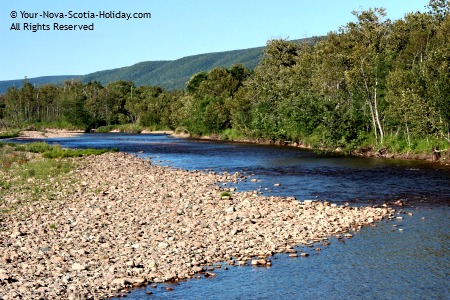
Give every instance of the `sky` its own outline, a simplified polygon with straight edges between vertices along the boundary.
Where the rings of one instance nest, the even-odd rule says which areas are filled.
[[[264,46],[268,40],[277,38],[296,39],[324,35],[331,31],[337,31],[339,27],[356,20],[351,12],[365,10],[375,7],[384,7],[387,11],[387,18],[394,20],[402,18],[409,12],[426,11],[427,0],[272,0],[130,0],[48,0],[44,1],[28,0],[2,0],[0,6],[0,80],[7,80],[59,75],[82,75],[98,71],[128,66],[144,61],[173,60],[192,55]],[[73,30],[61,30],[61,25],[86,25],[89,30],[80,30],[78,26]],[[150,18],[133,18],[133,13],[149,13]],[[117,18],[117,13],[132,14],[130,19]],[[111,11],[115,18],[106,18]]]

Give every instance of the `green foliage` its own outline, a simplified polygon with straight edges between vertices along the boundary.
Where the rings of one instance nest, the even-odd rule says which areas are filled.
[[[34,142],[32,143],[31,143],[19,145],[16,146],[16,150],[26,151],[36,153],[43,153],[49,151],[50,151],[55,148],[59,148],[59,146],[53,146],[44,142]]]
[[[60,177],[73,169],[72,160],[42,158],[23,151],[22,147],[16,144],[5,143],[0,149],[0,214],[13,212],[15,207],[27,202],[39,200],[46,201],[54,199],[58,195],[54,193],[53,188],[58,182]],[[4,192],[15,194],[14,202],[7,201],[3,196]],[[35,148],[36,149],[44,150],[42,145]]]
[[[172,61],[162,61],[144,62],[128,67],[98,72],[86,75],[81,79],[85,82],[93,79],[105,84],[119,80],[127,80],[132,81],[138,86],[144,85],[151,86],[159,86],[168,90],[185,90],[186,84],[194,74],[201,72],[208,72],[215,68],[220,67],[228,68],[235,64],[242,63],[246,68],[253,69],[259,62],[263,51],[263,47],[254,48],[222,52],[202,54],[186,57]]]
[[[408,139],[407,135],[401,134],[399,135],[387,135],[386,140],[385,147],[389,149],[390,152],[396,154],[409,153],[416,154],[427,153],[431,153],[432,149],[448,149],[448,142],[439,138],[433,137],[431,136],[420,138],[415,137]]]
[[[237,130],[233,128],[227,128],[221,132],[221,140],[227,141],[225,140],[234,141],[239,141],[245,139],[245,137],[242,133]]]
[[[44,159],[46,160],[38,160],[24,164],[18,174],[21,178],[26,180],[30,178],[39,179],[45,179],[54,177],[62,173],[68,173],[72,168],[72,163],[69,161],[64,161],[50,160]]]
[[[13,147],[11,147],[9,143],[4,143],[0,142],[0,169],[4,169],[5,170],[9,169],[12,165],[17,164],[21,165],[22,164],[28,161],[28,159],[24,153],[19,153],[15,152]]]
[[[429,152],[432,147],[448,148],[450,140],[450,18],[447,0],[431,0],[428,13],[408,13],[402,20],[388,21],[384,8],[376,8],[354,13],[355,20],[322,38],[303,41],[270,40],[264,49],[211,54],[189,57],[175,62],[148,62],[127,68],[98,73],[100,82],[66,81],[62,86],[34,86],[25,80],[21,89],[12,87],[0,98],[1,122],[19,126],[34,124],[67,124],[88,129],[97,128],[97,132],[120,131],[138,133],[144,128],[161,129],[182,129],[193,135],[219,135],[224,141],[248,138],[267,141],[290,140],[323,149],[339,148],[346,152],[364,148],[380,149],[386,147],[395,152]],[[177,68],[177,74],[169,72],[173,86],[182,77],[185,83],[185,91],[171,92],[157,86],[139,86],[143,79],[167,80],[166,75],[155,76],[159,71]],[[249,70],[246,64],[257,51],[259,53],[255,69]],[[243,64],[228,64],[234,54]],[[114,71],[121,75],[119,81],[112,81]],[[130,81],[135,74],[137,79],[138,88]],[[63,150],[50,150],[62,157]]]
[[[43,157],[48,158],[59,158],[78,157],[90,155],[99,155],[110,151],[115,152],[119,150],[115,149],[94,149],[90,148],[86,149],[67,149],[63,148],[59,145],[51,145],[44,142],[35,142],[31,143],[24,144],[12,143],[0,143],[0,149],[6,147],[11,153],[11,150],[22,152],[41,153]],[[23,159],[16,159],[12,162],[18,162],[20,163]],[[16,158],[20,155],[14,153],[13,157]],[[21,154],[25,161],[26,157]],[[4,157],[1,157],[6,161],[8,160]]]
[[[101,126],[95,129],[95,132],[98,133],[107,133],[112,131],[116,129],[116,126],[112,125],[108,125],[110,126]]]
[[[221,192],[220,196],[221,198],[224,197],[230,197],[233,195],[228,191],[225,191]]]
[[[203,72],[194,75],[187,84],[187,94],[185,108],[186,119],[182,121],[182,125],[195,135],[204,135],[213,133],[217,133],[231,127],[231,109],[233,97],[239,88],[250,73],[248,70],[241,65],[235,65],[231,69],[221,68],[216,68],[207,73]]]
[[[64,149],[59,147],[55,147],[51,149],[51,150],[43,152],[42,155],[43,157],[48,158],[54,159],[55,158],[60,158],[77,157],[93,155],[99,155],[110,151],[112,150],[106,149]]]
[[[20,131],[16,130],[17,131],[10,131],[4,132],[0,132],[0,139],[12,138],[19,137],[20,135]]]
[[[119,131],[120,132],[131,133],[138,134],[142,132],[143,128],[142,126],[134,124],[124,124],[122,125],[118,125],[117,128]]]

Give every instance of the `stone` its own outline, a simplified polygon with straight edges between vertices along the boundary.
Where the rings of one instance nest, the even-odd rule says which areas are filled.
[[[117,278],[113,280],[112,283],[112,284],[117,285],[125,285],[126,281],[126,279],[124,278]]]
[[[78,263],[74,263],[73,265],[72,263],[72,269],[76,271],[82,271],[86,269],[86,266],[82,264]]]
[[[254,259],[251,261],[251,265],[254,266],[264,266],[266,265],[266,261],[263,259]]]
[[[231,206],[227,208],[226,207],[225,211],[227,214],[231,214],[236,211],[236,210],[235,206]]]
[[[176,281],[193,277],[213,277],[220,261],[231,265],[271,266],[272,262],[266,257],[282,252],[298,256],[307,256],[307,253],[298,253],[293,245],[302,244],[312,247],[316,243],[329,244],[323,237],[339,234],[340,240],[344,237],[341,233],[356,230],[369,224],[372,218],[374,223],[386,217],[395,218],[397,213],[387,206],[383,208],[340,206],[313,200],[298,201],[291,197],[259,196],[260,191],[235,192],[232,199],[221,202],[217,195],[223,188],[216,183],[245,179],[241,175],[192,172],[154,165],[136,157],[122,153],[109,153],[73,159],[74,169],[65,179],[52,181],[52,201],[34,201],[17,207],[17,215],[31,216],[18,220],[13,214],[4,216],[0,238],[2,244],[0,282],[18,280],[12,289],[1,290],[5,299],[33,299],[29,291],[44,299],[67,299],[79,293],[83,298],[102,299],[116,295],[126,295],[129,288],[169,281]],[[24,201],[28,195],[10,195],[8,189],[5,194],[7,201]],[[59,224],[56,228],[50,230],[50,224]]]

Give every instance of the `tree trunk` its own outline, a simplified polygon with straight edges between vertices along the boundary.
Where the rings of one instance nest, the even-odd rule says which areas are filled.
[[[383,143],[384,139],[384,134],[379,117],[378,111],[377,100],[377,93],[378,79],[377,79],[375,84],[374,91],[374,106],[375,116],[378,127],[380,134],[381,144]]]
[[[409,148],[411,148],[410,134],[409,127],[407,122],[405,122],[407,134],[408,144]]]
[[[378,115],[372,102],[370,88],[369,88],[365,72],[363,67],[364,59],[361,62],[361,72],[363,79],[366,93],[367,101],[368,104],[370,109],[375,138],[376,144],[378,144],[378,140],[377,123],[377,115]]]

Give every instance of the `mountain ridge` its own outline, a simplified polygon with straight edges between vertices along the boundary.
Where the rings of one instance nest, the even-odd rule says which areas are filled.
[[[170,90],[183,90],[186,83],[192,75],[202,71],[207,72],[216,67],[224,67],[228,68],[235,64],[239,63],[250,69],[254,69],[258,64],[262,57],[265,46],[251,48],[207,53],[187,56],[174,60],[144,61],[128,66],[99,71],[83,75],[71,75],[43,76],[31,78],[27,78],[28,82],[35,85],[52,84],[61,84],[68,80],[80,80],[84,83],[91,81],[98,81],[103,85],[120,80],[133,81],[136,86],[146,85],[157,86]],[[5,93],[9,87],[15,86],[19,89],[22,85],[24,79],[0,81],[0,94]],[[317,42],[318,37],[297,40],[292,42],[308,42],[313,43]]]

